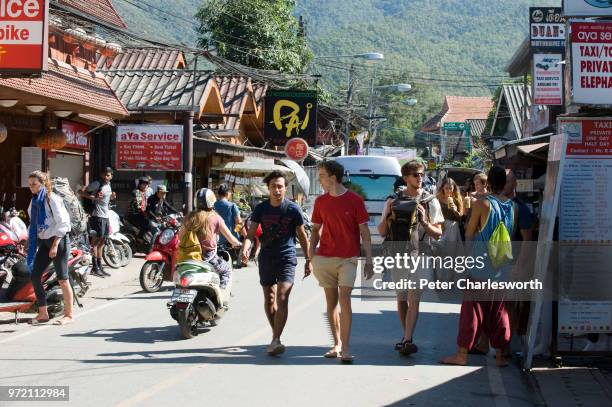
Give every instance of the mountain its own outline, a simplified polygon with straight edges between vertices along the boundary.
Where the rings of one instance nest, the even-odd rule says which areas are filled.
[[[404,129],[414,129],[439,110],[444,94],[467,95],[490,95],[505,74],[504,68],[512,55],[528,32],[528,7],[533,6],[561,6],[558,0],[297,0],[295,16],[303,16],[306,23],[306,36],[316,56],[328,56],[376,51],[384,54],[386,60],[376,63],[376,68],[358,68],[357,87],[367,87],[373,73],[380,83],[408,82],[414,85],[413,96],[420,100],[416,107],[394,106],[382,109],[383,114],[390,115],[388,134],[400,132],[399,136],[390,137],[390,142],[395,143],[413,132]],[[189,24],[203,0],[114,0],[114,4],[130,28],[134,31],[171,41],[194,45],[196,41],[195,24]],[[315,61],[312,70],[323,75],[323,84],[339,102],[342,98],[342,89],[346,90],[346,66],[355,59],[337,60],[322,59]],[[356,102],[364,102],[368,92],[356,96]],[[397,100],[399,96],[386,95],[386,99]]]

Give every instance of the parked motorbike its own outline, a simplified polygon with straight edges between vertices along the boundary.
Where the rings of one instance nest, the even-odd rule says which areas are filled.
[[[122,225],[120,230],[122,234],[128,238],[130,242],[130,246],[133,253],[149,253],[152,249],[155,240],[161,231],[163,226],[159,223],[150,221],[149,231],[148,229],[141,238],[140,233],[140,228],[137,226],[130,223],[126,216],[121,219]]]
[[[5,267],[11,263],[10,270],[11,278],[7,288],[0,288],[0,312],[10,312],[15,314],[15,324],[19,319],[19,313],[24,312],[36,312],[36,306],[35,308],[36,297],[29,272],[24,255],[20,250],[16,241],[2,231],[0,231],[0,266]],[[63,311],[63,298],[61,289],[57,283],[57,279],[53,279],[55,274],[53,270],[49,269],[42,274],[42,282],[46,293],[47,299],[48,312],[51,317],[55,316]]]
[[[174,280],[175,286],[171,299],[167,304],[171,317],[178,322],[183,339],[189,339],[198,334],[199,325],[210,326],[216,326],[218,321],[229,308],[228,303],[231,290],[231,279],[226,288],[220,289],[220,278],[211,265],[204,261],[185,261],[176,265],[176,271]],[[228,252],[220,250],[217,254],[231,265],[231,257]]]
[[[119,215],[113,210],[109,210],[109,234],[106,238],[102,256],[106,264],[110,267],[114,269],[127,266],[132,261],[133,253],[130,244],[130,239],[125,235],[120,232],[121,228],[121,221]]]
[[[152,249],[145,258],[145,262],[141,269],[140,276],[140,284],[143,290],[150,293],[159,291],[164,281],[173,281],[176,259],[176,253],[179,243],[178,232],[180,225],[178,215],[170,215],[162,220],[163,229],[155,238]]]

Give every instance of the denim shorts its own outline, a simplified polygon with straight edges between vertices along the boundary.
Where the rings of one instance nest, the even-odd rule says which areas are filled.
[[[278,283],[288,283],[293,284],[295,276],[295,271],[297,264],[297,258],[295,255],[291,256],[283,256],[276,254],[269,254],[262,251],[258,258],[260,280],[260,284],[265,287],[273,286]]]

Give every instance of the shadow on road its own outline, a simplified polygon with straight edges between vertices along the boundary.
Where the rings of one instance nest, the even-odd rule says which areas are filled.
[[[146,328],[140,327],[136,328],[114,329],[102,329],[79,333],[74,333],[62,335],[63,337],[82,338],[99,338],[109,342],[135,343],[146,344],[152,344],[160,342],[172,342],[180,339],[180,334],[177,325],[171,325],[164,327],[156,327]],[[209,329],[201,328],[199,332],[204,334]]]

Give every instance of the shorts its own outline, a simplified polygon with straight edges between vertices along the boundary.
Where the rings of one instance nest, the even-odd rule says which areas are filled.
[[[353,288],[356,280],[358,263],[358,257],[345,258],[335,257],[314,256],[312,260],[313,272],[321,287],[326,288],[348,287]]]
[[[434,281],[433,274],[433,270],[428,268],[418,268],[416,272],[412,273],[407,269],[392,269],[391,272],[393,282],[398,283],[408,281],[415,281],[417,288],[412,290],[405,288],[395,290],[397,299],[401,301],[406,301],[409,297],[408,295],[410,291],[411,294],[420,296],[422,290],[418,288],[421,280],[426,280],[429,282]]]
[[[296,256],[282,256],[260,253],[258,260],[260,280],[260,284],[265,287],[269,287],[279,283],[288,283],[293,284],[295,277],[295,271],[297,264],[297,260]]]
[[[89,220],[89,224],[90,234],[94,237],[100,238],[104,238],[108,237],[109,233],[109,219],[105,218],[98,217],[92,216]]]

